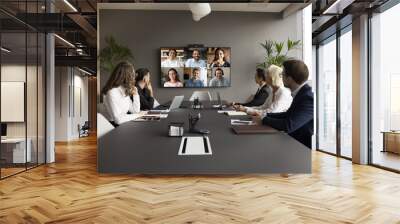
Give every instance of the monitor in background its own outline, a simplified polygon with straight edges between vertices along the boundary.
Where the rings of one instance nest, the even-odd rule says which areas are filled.
[[[161,48],[161,86],[169,88],[201,88],[210,87],[214,88],[221,87],[227,87],[231,86],[231,49],[228,47],[178,47],[174,48]]]
[[[2,139],[7,137],[7,124],[5,123],[1,123],[1,137]]]

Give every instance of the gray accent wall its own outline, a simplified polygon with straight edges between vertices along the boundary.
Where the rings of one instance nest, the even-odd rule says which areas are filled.
[[[257,87],[254,81],[254,75],[257,63],[263,61],[265,51],[259,44],[268,39],[273,40],[300,39],[302,30],[301,23],[302,17],[297,13],[283,19],[279,13],[241,12],[213,12],[198,22],[193,22],[190,11],[156,11],[134,10],[108,10],[99,11],[99,50],[105,46],[105,37],[112,34],[118,42],[130,48],[135,56],[134,62],[135,68],[146,67],[150,69],[152,82],[157,100],[162,103],[171,99],[176,95],[184,95],[187,100],[195,90],[208,90],[212,92],[219,91],[224,100],[243,102],[256,92]],[[192,88],[188,89],[170,88],[162,88],[160,82],[160,47],[183,47],[190,44],[202,44],[206,46],[216,46],[231,47],[231,87],[212,89],[214,88],[200,89]],[[104,72],[100,73],[100,87],[103,87],[109,76]],[[295,54],[301,56],[301,51]]]

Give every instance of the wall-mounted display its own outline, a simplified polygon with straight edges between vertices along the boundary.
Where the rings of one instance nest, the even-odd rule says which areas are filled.
[[[160,49],[161,57],[161,86],[164,87],[193,88],[216,87],[227,87],[231,86],[231,49],[228,47],[166,47]]]

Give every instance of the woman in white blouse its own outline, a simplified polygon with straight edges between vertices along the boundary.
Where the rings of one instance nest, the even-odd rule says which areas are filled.
[[[135,86],[135,71],[133,65],[128,62],[121,62],[115,68],[106,84],[102,90],[102,93],[104,97],[104,104],[107,112],[106,117],[115,127],[123,123],[128,121],[133,120],[139,116],[140,108],[140,98],[136,87]],[[133,99],[133,102],[130,97],[131,95]]]
[[[268,113],[276,113],[285,112],[290,106],[292,102],[292,98],[290,90],[284,87],[282,77],[282,68],[275,65],[272,65],[268,67],[266,74],[266,83],[270,88],[271,92],[263,105],[255,107],[245,107],[241,106],[236,109],[243,111],[250,115],[255,116],[259,116],[262,118]]]

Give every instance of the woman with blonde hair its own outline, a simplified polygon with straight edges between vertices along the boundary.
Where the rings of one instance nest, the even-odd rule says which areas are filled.
[[[292,98],[290,90],[284,87],[282,77],[282,68],[276,65],[272,65],[267,68],[266,74],[266,82],[269,87],[271,92],[263,105],[255,107],[244,107],[242,106],[237,108],[238,110],[243,111],[250,115],[255,116],[265,117],[267,113],[276,113],[285,112],[290,106],[292,102]]]
[[[137,89],[135,86],[135,71],[134,67],[131,63],[127,62],[120,62],[116,67],[105,85],[102,90],[104,104],[107,112],[105,115],[108,120],[115,126],[117,126],[123,123],[128,121],[133,120],[139,116],[140,108],[140,97]]]

